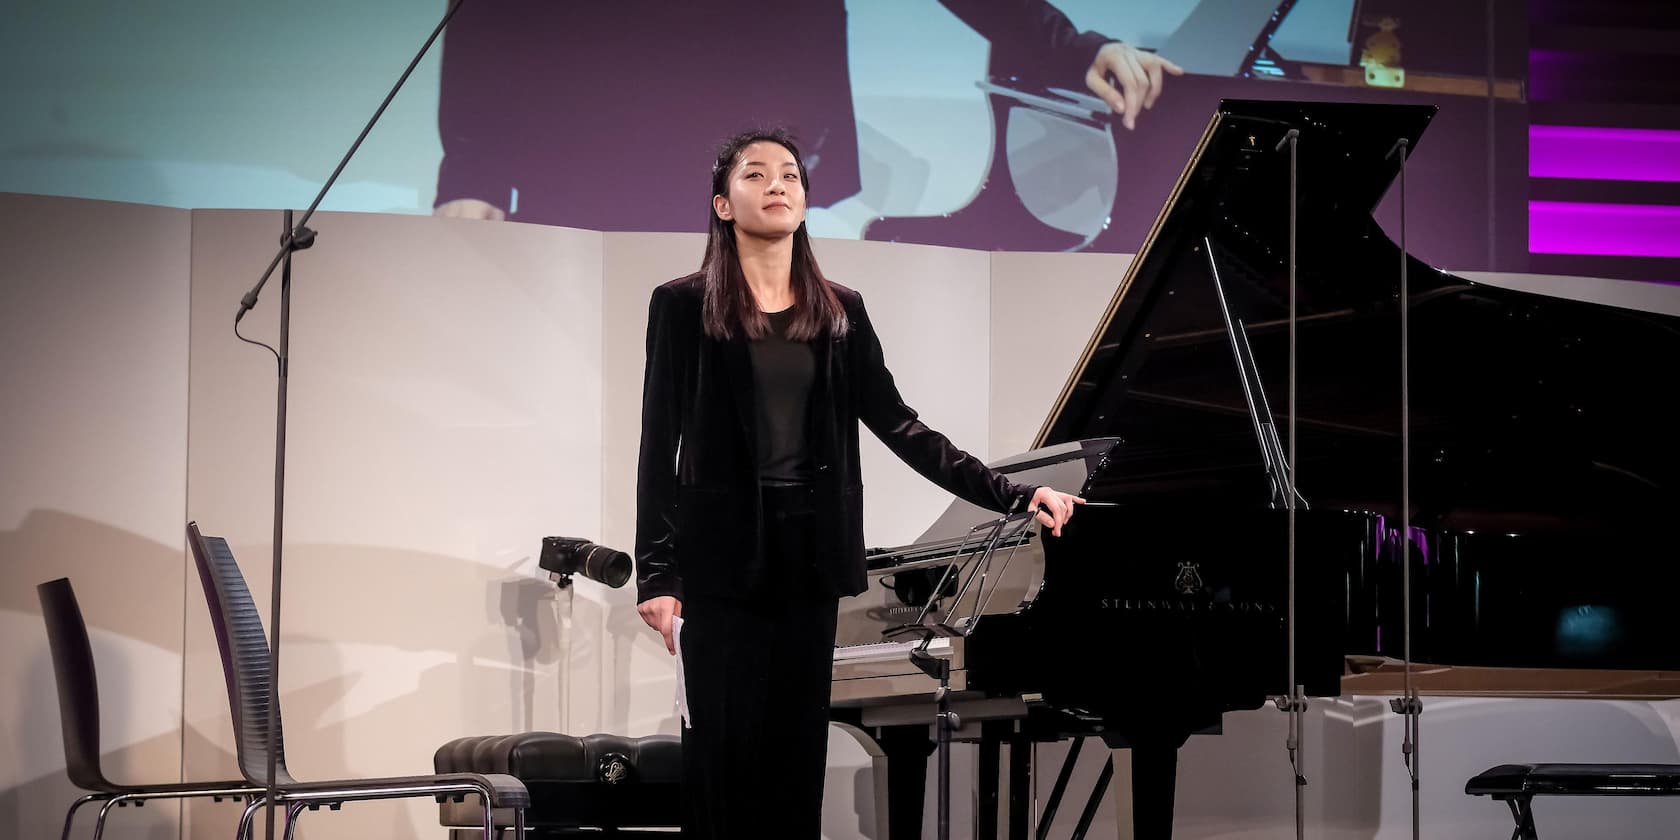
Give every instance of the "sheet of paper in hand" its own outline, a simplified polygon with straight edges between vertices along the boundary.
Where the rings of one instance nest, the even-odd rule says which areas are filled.
[[[681,631],[684,620],[679,616],[673,616],[672,633],[674,646],[676,650],[676,708],[684,726],[688,728],[693,728],[689,722],[689,713],[687,707],[681,641]]]

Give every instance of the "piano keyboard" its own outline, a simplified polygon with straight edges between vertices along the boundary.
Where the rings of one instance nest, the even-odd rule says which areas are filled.
[[[910,652],[919,645],[921,641],[904,641],[838,646],[834,650],[834,662],[838,665],[843,663],[858,664],[867,664],[897,662],[909,662]],[[951,657],[951,639],[946,637],[938,637],[929,644],[928,652],[936,657],[947,659]]]
[[[834,651],[832,699],[839,704],[880,703],[899,698],[929,695],[937,686],[937,682],[918,668],[911,660],[911,653],[921,642],[914,640],[837,646]],[[928,652],[935,657],[952,663],[951,688],[961,690],[966,684],[966,676],[951,637],[937,637],[928,645]]]

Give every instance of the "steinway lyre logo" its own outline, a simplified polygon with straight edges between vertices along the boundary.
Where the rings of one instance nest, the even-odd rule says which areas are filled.
[[[598,779],[605,784],[617,784],[627,781],[630,773],[630,767],[627,757],[614,753],[604,756],[600,761],[598,767]]]
[[[1183,561],[1178,564],[1178,571],[1174,583],[1175,589],[1180,593],[1186,595],[1194,595],[1203,588],[1203,583],[1199,574],[1199,564],[1192,561]]]

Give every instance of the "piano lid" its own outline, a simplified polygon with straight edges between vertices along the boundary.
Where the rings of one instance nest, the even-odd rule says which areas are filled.
[[[1216,338],[1208,344],[1213,352],[1230,356],[1200,241],[1208,236],[1225,256],[1283,282],[1287,293],[1290,150],[1277,148],[1289,129],[1298,129],[1298,278],[1303,283],[1353,259],[1368,267],[1385,255],[1393,266],[1398,252],[1370,215],[1399,171],[1397,157],[1390,154],[1400,137],[1414,147],[1437,110],[1431,106],[1244,100],[1222,100],[1142,248],[1131,264],[1088,346],[1035,440],[1034,447],[1123,432],[1114,424],[1115,410],[1136,384],[1133,379],[1163,336]],[[1298,300],[1321,311],[1349,304],[1333,282],[1298,289]],[[1411,285],[1417,291],[1434,270],[1414,261]],[[1236,388],[1229,359],[1212,367]]]
[[[1668,386],[1651,363],[1680,351],[1680,318],[1661,312],[1473,282],[1407,257],[1407,351],[1402,360],[1401,250],[1376,223],[1371,212],[1398,173],[1397,138],[1415,142],[1433,115],[1429,107],[1333,103],[1224,101],[1044,426],[1037,446],[1102,436],[1120,438],[1110,474],[1089,490],[1115,502],[1177,494],[1199,503],[1252,502],[1271,498],[1255,421],[1227,329],[1225,310],[1252,348],[1253,371],[1286,447],[1295,435],[1295,479],[1307,505],[1398,514],[1403,454],[1409,444],[1413,524],[1532,533],[1537,528],[1616,535],[1617,540],[1654,540],[1648,526],[1680,503],[1680,414],[1651,396]],[[1290,338],[1289,153],[1278,144],[1290,128],[1299,129],[1295,338]],[[1289,386],[1292,358],[1298,374],[1293,395]]]

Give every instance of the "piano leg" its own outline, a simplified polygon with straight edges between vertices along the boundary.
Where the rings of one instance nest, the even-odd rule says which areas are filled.
[[[927,761],[936,748],[929,725],[883,727],[878,730],[875,740],[887,757],[888,789],[888,818],[889,840],[922,840]]]
[[[1106,759],[1104,767],[1089,796],[1070,840],[1084,840],[1110,783],[1113,775],[1113,760],[1111,756]]]
[[[1017,727],[1009,736],[1010,761],[1009,772],[1009,821],[1008,834],[1009,840],[1027,840],[1029,823],[1030,775],[1032,752],[1032,743],[1025,732]]]
[[[1027,840],[1029,833],[1031,741],[1015,719],[982,722],[978,772],[978,838],[993,840],[997,837],[999,808],[1002,803],[999,785],[1001,748],[1006,742],[1009,748],[1009,758],[1007,787],[1009,802],[1007,840]]]
[[[1133,745],[1131,749],[1134,838],[1138,840],[1170,840],[1172,834],[1178,748],[1174,746],[1158,744],[1154,745]]]
[[[1064,758],[1063,763],[1040,818],[1037,834],[1038,840],[1044,840],[1048,837],[1050,828],[1053,824],[1062,799],[1066,792],[1085,740],[1082,736],[1073,740]]]
[[[1063,761],[1063,765],[1041,815],[1036,836],[1038,840],[1046,840],[1049,836],[1062,800],[1067,791],[1086,738],[1082,736],[1074,739]],[[1070,840],[1084,840],[1113,776],[1113,758],[1108,756],[1103,769],[1088,796]]]
[[[979,746],[978,767],[978,831],[976,837],[985,840],[996,840],[998,827],[1000,754],[1002,740],[1007,734],[1007,721],[983,721]]]

